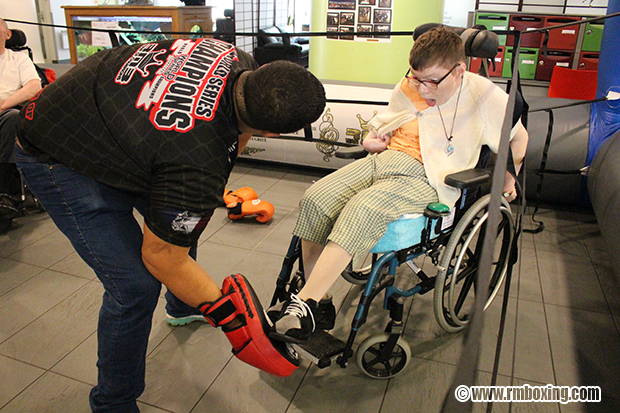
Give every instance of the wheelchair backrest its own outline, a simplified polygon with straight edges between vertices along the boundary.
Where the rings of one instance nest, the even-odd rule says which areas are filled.
[[[10,29],[11,33],[11,37],[5,41],[5,48],[18,52],[27,51],[30,59],[33,60],[33,53],[31,48],[26,45],[27,41],[26,34],[22,30],[16,29]],[[50,83],[55,79],[55,73],[49,69],[44,69],[40,67],[33,61],[33,63],[41,80],[42,87],[44,87]]]

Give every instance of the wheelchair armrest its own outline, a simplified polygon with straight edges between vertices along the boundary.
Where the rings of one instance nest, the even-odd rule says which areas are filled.
[[[343,159],[360,159],[369,154],[362,146],[355,146],[353,147],[340,147],[335,153],[335,157]]]
[[[464,189],[483,184],[489,180],[491,176],[491,174],[488,170],[484,169],[470,169],[451,174],[446,176],[443,182],[449,186],[461,189]]]

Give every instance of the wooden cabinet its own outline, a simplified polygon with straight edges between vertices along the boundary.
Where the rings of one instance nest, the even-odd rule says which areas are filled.
[[[71,63],[76,64],[85,57],[83,50],[87,47],[104,47],[106,33],[98,32],[92,32],[88,29],[94,27],[115,29],[121,29],[121,44],[149,41],[166,37],[178,38],[184,36],[159,34],[159,32],[212,32],[213,24],[211,6],[158,7],[154,6],[62,6],[65,10],[65,14],[67,26],[76,27],[76,30],[68,29],[68,35],[70,46]],[[143,31],[152,31],[152,34],[141,34],[131,33],[136,30]],[[80,46],[80,52],[78,55],[78,46]],[[85,28],[81,31],[77,28]]]

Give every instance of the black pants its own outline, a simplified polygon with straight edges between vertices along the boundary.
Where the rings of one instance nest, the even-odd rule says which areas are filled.
[[[6,194],[19,197],[20,191],[20,182],[18,173],[13,158],[13,150],[15,143],[16,129],[16,125],[19,114],[19,110],[14,108],[3,111],[0,115],[0,194]]]

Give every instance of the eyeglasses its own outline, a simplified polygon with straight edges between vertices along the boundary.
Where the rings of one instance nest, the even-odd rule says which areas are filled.
[[[410,68],[405,76],[408,80],[409,84],[412,86],[418,87],[422,84],[429,89],[434,90],[438,88],[439,84],[445,80],[460,63],[456,63],[454,67],[441,78],[438,80],[422,80],[415,76],[411,74],[411,70]]]

